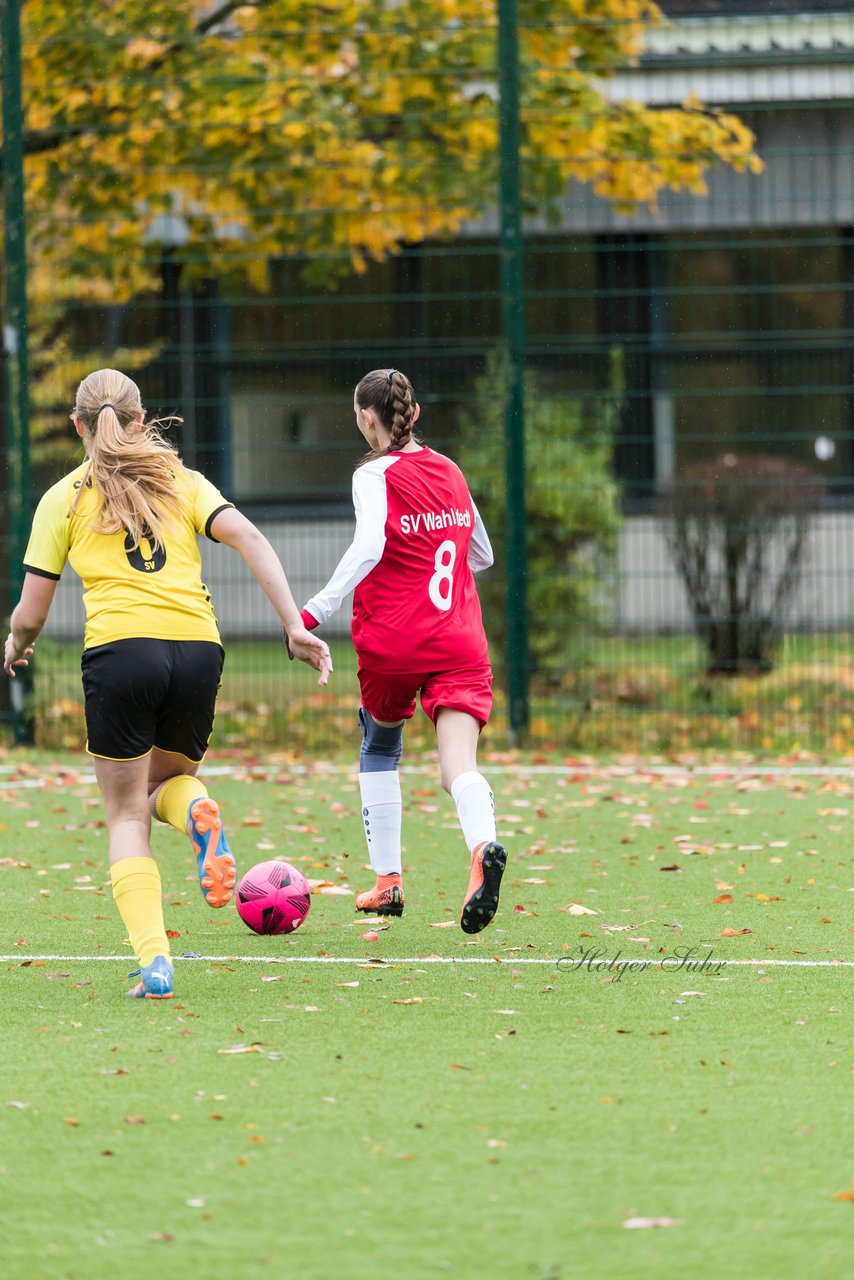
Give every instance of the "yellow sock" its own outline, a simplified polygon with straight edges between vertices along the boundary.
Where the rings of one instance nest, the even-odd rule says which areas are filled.
[[[155,811],[158,818],[183,834],[187,834],[187,815],[190,804],[198,798],[208,798],[208,791],[204,783],[193,775],[176,775],[166,781],[159,792],[155,802]]]
[[[170,957],[170,947],[166,934],[163,914],[161,881],[158,866],[153,857],[142,856],[123,859],[113,864],[110,871],[114,899],[126,928],[131,945],[141,965],[150,964],[158,954]]]

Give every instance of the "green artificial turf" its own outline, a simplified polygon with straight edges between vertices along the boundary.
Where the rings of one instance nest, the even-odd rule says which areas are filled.
[[[3,1275],[15,1280],[140,1280],[158,1274],[216,1280],[292,1275],[310,1280],[445,1276],[563,1280],[608,1277],[843,1277],[854,1174],[843,1136],[852,1061],[843,1011],[852,955],[849,836],[854,790],[843,776],[654,777],[633,766],[531,773],[522,758],[485,758],[509,859],[498,919],[484,934],[469,939],[455,926],[468,864],[450,801],[438,788],[429,756],[403,766],[406,914],[368,941],[369,921],[354,916],[352,893],[316,893],[303,930],[279,940],[249,934],[232,907],[213,913],[200,897],[187,838],[159,826],[154,832],[176,965],[176,997],[168,1003],[125,1000],[133,961],[40,959],[127,953],[109,886],[101,805],[84,759],[31,757],[1,777],[0,928],[2,1030],[0,1062],[0,1179]],[[344,759],[301,768],[279,755],[210,778],[241,866],[283,856],[329,888],[356,890],[368,886],[355,771]],[[773,961],[830,961],[825,967],[775,966]]]

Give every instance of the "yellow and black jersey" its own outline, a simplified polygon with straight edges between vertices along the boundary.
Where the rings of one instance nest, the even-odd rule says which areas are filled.
[[[221,640],[209,593],[201,579],[201,560],[196,535],[210,536],[210,523],[221,510],[232,506],[202,474],[187,469],[177,472],[175,482],[184,499],[180,518],[164,528],[164,544],[154,550],[146,538],[136,549],[130,549],[131,537],[124,532],[100,533],[93,528],[102,500],[89,481],[73,516],[69,514],[88,467],[85,463],[46,492],[38,505],[24,562],[25,571],[58,581],[67,561],[83,581],[86,618],[84,649],[120,640],[143,637],[173,640]]]

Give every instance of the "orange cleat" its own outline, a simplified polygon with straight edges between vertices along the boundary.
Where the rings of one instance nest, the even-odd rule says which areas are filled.
[[[201,798],[191,804],[188,812],[187,829],[196,857],[201,890],[208,904],[214,908],[224,907],[232,898],[237,876],[236,862],[227,842],[223,829],[218,804],[210,798]]]
[[[464,932],[474,935],[484,929],[493,920],[498,908],[500,884],[506,863],[506,852],[503,846],[496,842],[485,842],[475,848],[471,856],[471,866],[470,879],[460,918],[460,925]]]
[[[404,908],[404,899],[401,875],[397,873],[378,875],[374,888],[357,896],[355,900],[355,910],[383,916],[402,916]]]

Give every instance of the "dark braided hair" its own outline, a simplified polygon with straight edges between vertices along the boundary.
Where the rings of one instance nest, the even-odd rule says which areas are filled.
[[[355,401],[360,409],[371,409],[391,434],[391,440],[388,449],[373,451],[364,458],[363,462],[403,448],[413,437],[413,427],[412,422],[416,406],[415,396],[411,382],[403,373],[394,369],[377,369],[364,376],[356,387]]]

